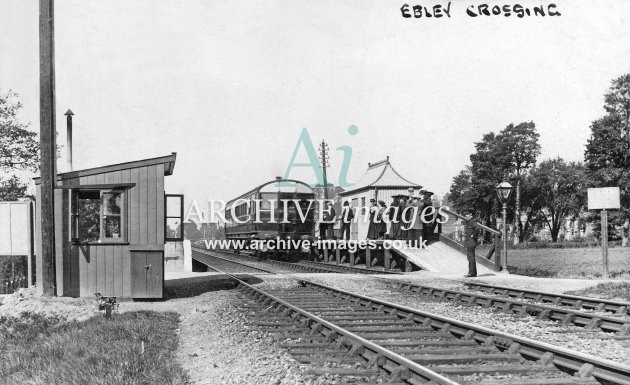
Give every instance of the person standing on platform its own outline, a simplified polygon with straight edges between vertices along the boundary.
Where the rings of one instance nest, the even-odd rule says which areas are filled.
[[[475,251],[478,244],[479,231],[476,225],[476,218],[473,216],[469,216],[464,222],[464,246],[466,247],[468,264],[468,274],[464,276],[465,278],[476,277],[477,275]]]
[[[423,206],[422,202],[419,197],[413,197],[412,210],[411,210],[413,217],[413,223],[409,231],[409,240],[412,247],[417,247],[417,245],[421,244],[421,239],[422,233],[424,226],[422,219],[422,212]]]
[[[385,220],[387,206],[385,202],[379,199],[378,204],[379,204],[377,220],[378,222],[377,226],[378,228],[377,233],[378,231],[378,239],[384,239],[387,232],[387,224]]]
[[[323,214],[323,221],[319,224],[320,232],[320,239],[325,240],[329,238],[334,240],[334,224],[336,213],[333,206],[331,202],[326,202],[326,208]]]
[[[350,234],[351,224],[355,216],[353,208],[349,206],[349,201],[344,201],[341,214],[341,235],[342,239],[349,240],[350,238]]]
[[[405,203],[405,207],[403,208],[404,214],[404,228],[407,230],[404,230],[404,239],[406,239],[408,247],[412,245],[414,232],[412,228],[415,220],[414,202],[414,198],[413,196],[414,192],[414,188],[408,188],[408,195],[404,199]]]
[[[394,240],[396,239],[400,239],[401,235],[401,220],[402,216],[401,211],[399,205],[399,195],[392,195],[392,202],[387,212],[390,223],[389,238]]]
[[[379,224],[380,225],[377,221],[378,215],[378,207],[375,199],[370,199],[369,218],[369,224],[368,228],[367,239],[378,239],[378,232],[380,228]]]
[[[434,217],[429,217],[428,215],[423,217],[424,221],[423,224],[422,237],[428,241],[430,236],[431,229],[433,229],[433,223]],[[428,210],[425,212],[430,213],[432,209],[427,209],[427,207],[432,207],[433,205],[431,197],[434,193],[422,189],[422,201],[421,199],[423,210]]]

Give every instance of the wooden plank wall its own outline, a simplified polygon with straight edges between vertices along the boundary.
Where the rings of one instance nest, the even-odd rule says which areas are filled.
[[[121,296],[128,297],[132,295],[132,279],[145,280],[146,276],[132,277],[130,246],[137,250],[164,247],[164,165],[160,164],[133,169],[123,170],[73,179],[64,180],[64,185],[85,185],[119,183],[135,183],[135,186],[127,190],[127,200],[126,213],[128,245],[72,245],[70,252],[64,253],[64,261],[63,268],[71,270],[62,273],[64,290],[68,295],[86,297],[92,297],[97,291],[106,296]],[[70,209],[68,204],[65,209]]]

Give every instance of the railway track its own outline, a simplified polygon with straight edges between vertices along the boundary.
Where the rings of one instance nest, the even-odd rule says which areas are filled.
[[[192,247],[193,251],[204,256],[195,258],[205,263],[212,269],[211,263],[216,263],[219,270],[223,264],[232,264],[237,269],[228,269],[227,272],[236,273],[258,273],[255,271],[238,271],[237,267],[242,265],[244,270],[251,269],[257,269],[259,273],[283,274],[292,273],[335,273],[350,274],[354,273],[369,274],[397,274],[394,272],[387,272],[374,269],[353,268],[353,267],[326,264],[308,261],[292,262],[279,261],[270,259],[262,259],[249,254],[242,254],[237,256],[229,252],[210,250],[204,248]]]
[[[210,269],[218,272],[222,272],[234,274],[240,273],[257,274],[263,273],[266,274],[275,274],[278,272],[254,266],[248,264],[227,259],[220,256],[214,253],[206,252],[201,250],[193,249],[192,252],[196,253],[195,258],[206,265]]]
[[[379,269],[367,268],[355,267],[347,265],[329,264],[321,262],[309,261],[300,261],[299,263],[304,265],[311,266],[327,268],[341,273],[354,273],[368,275],[378,274],[397,275],[405,275],[402,271],[380,270]]]
[[[497,295],[501,295],[519,299],[527,299],[543,303],[549,303],[555,306],[564,306],[576,309],[585,309],[613,313],[617,315],[630,315],[630,303],[620,301],[616,301],[564,294],[560,294],[513,288],[503,286],[486,284],[483,283],[458,281],[469,287],[470,289]]]
[[[556,346],[467,323],[307,281],[300,281],[300,285],[288,289],[264,291],[239,281],[250,300],[241,307],[253,319],[252,323],[270,335],[275,336],[298,361],[310,364],[314,374],[331,374],[343,377],[343,383],[369,383],[385,381],[400,384],[455,384],[511,385],[578,384],[630,384],[630,367]]]
[[[618,316],[611,316],[599,311],[583,311],[577,310],[573,307],[563,307],[559,301],[555,302],[553,306],[528,302],[523,302],[519,296],[486,295],[470,292],[397,281],[386,280],[401,289],[405,289],[422,296],[469,305],[474,305],[502,310],[506,312],[521,315],[528,315],[543,319],[557,321],[566,326],[576,326],[595,331],[601,331],[609,333],[616,333],[616,337],[625,339],[630,338],[630,318],[625,314]],[[579,297],[584,301],[595,302],[595,298]],[[544,294],[538,292],[535,298],[538,298]],[[499,295],[504,292],[494,292]]]

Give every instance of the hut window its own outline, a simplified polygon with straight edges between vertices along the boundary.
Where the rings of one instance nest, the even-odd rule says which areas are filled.
[[[101,205],[102,208],[101,225],[104,231],[104,236],[101,238],[121,238],[122,234],[122,192],[102,192]]]
[[[122,191],[110,190],[74,190],[73,196],[72,225],[73,232],[72,236],[73,240],[81,242],[122,241],[124,237],[124,194]]]
[[[73,225],[74,234],[73,238],[78,240],[87,242],[92,241],[97,241],[100,237],[100,191],[78,191],[74,194]]]
[[[182,223],[183,217],[183,195],[167,194],[165,196],[165,205],[166,221],[165,232],[166,230],[165,239],[167,242],[172,241],[182,241],[183,239]]]

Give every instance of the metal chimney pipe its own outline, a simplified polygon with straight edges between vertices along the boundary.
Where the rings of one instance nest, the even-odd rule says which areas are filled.
[[[72,152],[72,119],[73,113],[69,108],[65,114],[67,117],[67,139],[66,143],[67,157],[66,156],[67,171],[73,171]]]

